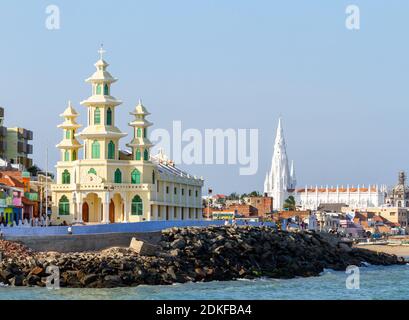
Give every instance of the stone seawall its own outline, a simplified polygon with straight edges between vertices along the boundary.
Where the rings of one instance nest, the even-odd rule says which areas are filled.
[[[0,240],[0,249],[5,256],[0,263],[0,282],[16,286],[28,285],[45,286],[49,275],[46,270],[50,266],[57,267],[60,275],[60,286],[65,287],[90,287],[94,288],[107,287],[134,286],[142,284],[159,285],[194,281],[233,280],[241,278],[250,279],[261,277],[284,278],[318,276],[324,269],[345,270],[349,265],[363,266],[367,263],[375,265],[389,265],[406,263],[393,255],[372,252],[367,250],[352,248],[335,237],[330,239],[313,232],[291,232],[279,231],[266,227],[254,227],[212,226],[204,228],[193,227],[187,228],[173,228],[162,231],[157,246],[148,245],[152,250],[135,250],[128,248],[113,248],[97,252],[67,253],[44,252],[35,253],[16,243]]]

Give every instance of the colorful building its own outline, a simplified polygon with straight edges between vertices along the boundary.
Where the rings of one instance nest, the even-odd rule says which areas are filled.
[[[133,118],[129,124],[132,128],[133,136],[127,145],[130,151],[123,151],[119,149],[120,140],[126,136],[116,125],[116,108],[123,103],[112,95],[110,86],[117,81],[107,70],[108,64],[103,58],[100,50],[101,58],[95,63],[96,71],[87,81],[91,86],[92,95],[80,103],[87,109],[87,125],[80,133],[76,132],[81,126],[75,121],[79,114],[70,103],[61,116],[65,119],[59,127],[63,132],[63,139],[57,146],[61,154],[61,160],[56,164],[57,182],[51,186],[53,207],[52,221],[59,223],[64,221],[68,223],[76,222],[97,223],[130,222],[161,220],[202,219],[202,204],[201,199],[203,179],[189,174],[179,169],[161,152],[155,156],[151,155],[152,142],[148,138],[149,129],[153,124],[146,119],[150,114],[140,100],[131,114]],[[82,160],[78,155],[82,148]],[[83,139],[81,144],[77,138]]]

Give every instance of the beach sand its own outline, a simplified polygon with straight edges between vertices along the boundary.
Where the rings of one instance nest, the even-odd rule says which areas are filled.
[[[409,257],[409,246],[395,245],[354,245],[354,247],[363,249],[367,249],[372,251],[381,252],[389,254],[393,254],[398,256],[401,257]]]

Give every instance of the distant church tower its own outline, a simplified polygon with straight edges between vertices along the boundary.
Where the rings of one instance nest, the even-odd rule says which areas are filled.
[[[294,164],[292,163],[290,172],[289,167],[285,141],[281,121],[280,117],[278,124],[272,159],[271,171],[267,172],[264,184],[264,193],[273,198],[273,210],[281,210],[284,202],[288,197],[290,189],[295,189],[296,183]]]

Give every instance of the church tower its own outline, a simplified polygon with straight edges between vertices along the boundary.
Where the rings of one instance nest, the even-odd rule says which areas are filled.
[[[92,94],[88,99],[81,102],[81,104],[87,107],[88,126],[78,136],[84,140],[84,159],[89,160],[118,160],[119,156],[119,140],[127,134],[121,132],[115,125],[115,113],[116,109],[122,102],[111,95],[111,85],[117,81],[107,70],[108,64],[103,58],[105,51],[101,48],[99,51],[100,59],[95,63],[96,71],[90,78],[86,79],[86,82],[90,83],[92,88]]]
[[[154,124],[146,120],[146,116],[151,115],[144,106],[140,99],[138,104],[133,112],[129,113],[136,118],[128,124],[134,128],[134,136],[131,142],[127,146],[131,148],[133,152],[133,160],[140,161],[149,161],[150,157],[150,149],[152,145],[151,141],[147,138],[148,136],[148,128]]]
[[[79,115],[76,111],[72,106],[69,100],[68,106],[64,112],[60,116],[64,118],[64,122],[57,127],[63,129],[63,139],[57,146],[61,152],[61,161],[67,162],[76,161],[78,158],[79,149],[83,147],[82,146],[75,137],[77,129],[81,127],[76,121],[76,119]]]
[[[284,202],[289,195],[288,190],[295,188],[295,171],[292,165],[292,176],[290,173],[283,130],[282,127],[281,118],[280,117],[278,124],[274,147],[272,161],[271,170],[267,173],[264,184],[264,193],[273,198],[273,210],[281,210]]]

